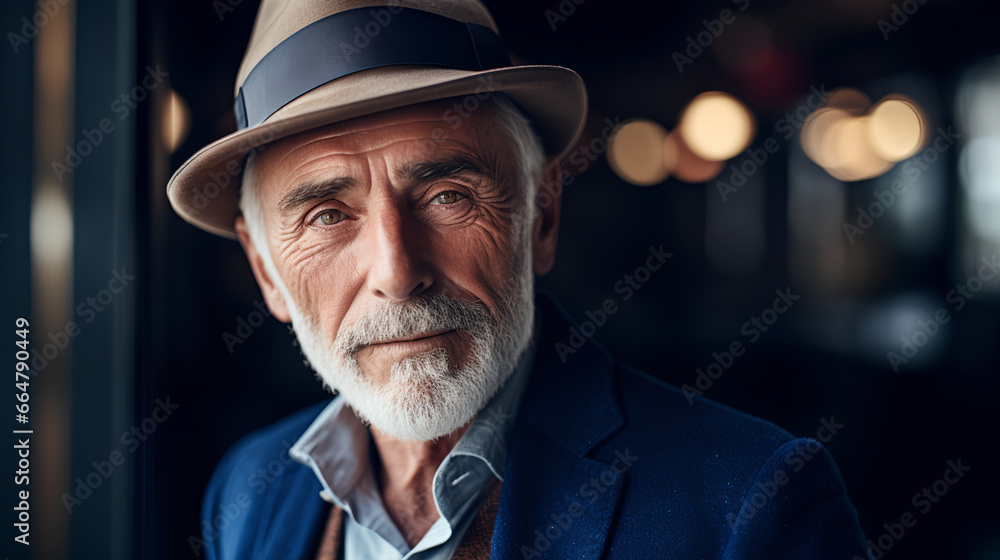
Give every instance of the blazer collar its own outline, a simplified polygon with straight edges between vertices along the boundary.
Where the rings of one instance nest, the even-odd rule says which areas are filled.
[[[539,292],[536,302],[540,333],[532,376],[522,404],[523,413],[537,428],[577,456],[581,458],[625,423],[612,382],[613,358],[604,346],[592,339],[583,336],[582,332],[590,332],[570,317],[567,311],[547,292]]]
[[[581,337],[580,328],[551,296],[543,293],[536,300],[542,329],[531,379],[525,394],[508,457],[507,476],[504,480],[491,548],[491,556],[498,558],[562,558],[597,559],[601,557],[618,503],[626,473],[619,473],[607,463],[587,456],[599,444],[624,425],[624,418],[613,387],[611,371],[613,363],[608,351],[595,342]]]

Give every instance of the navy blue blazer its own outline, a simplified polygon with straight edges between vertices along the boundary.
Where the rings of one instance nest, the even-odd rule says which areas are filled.
[[[537,297],[540,335],[536,359],[511,440],[492,543],[492,559],[614,559],[849,559],[856,555],[867,558],[867,546],[835,463],[817,440],[795,438],[777,426],[699,397],[691,404],[681,391],[614,359],[605,348],[592,340],[561,360],[555,343],[567,343],[573,322],[553,299]],[[192,539],[192,548],[212,560],[247,559],[314,559],[331,507],[320,496],[321,485],[310,469],[290,459],[287,451],[329,401],[302,411],[244,438],[224,456],[208,486],[203,507],[203,542]]]

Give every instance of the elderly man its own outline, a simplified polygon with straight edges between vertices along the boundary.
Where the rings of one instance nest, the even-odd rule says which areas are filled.
[[[574,324],[550,297],[536,297],[532,280],[553,267],[559,222],[560,161],[581,132],[587,98],[580,78],[567,68],[511,65],[487,10],[475,0],[412,0],[385,6],[362,1],[263,0],[238,80],[236,110],[241,130],[203,149],[182,167],[167,186],[171,202],[184,218],[209,232],[239,238],[272,315],[293,325],[303,351],[322,382],[338,396],[245,438],[224,457],[206,492],[202,546],[210,559],[685,558],[849,558],[868,553],[836,466],[818,441],[795,438],[774,426],[702,399],[690,403],[681,392],[612,358],[593,341],[571,354],[556,351]],[[243,173],[239,194],[216,178]]]

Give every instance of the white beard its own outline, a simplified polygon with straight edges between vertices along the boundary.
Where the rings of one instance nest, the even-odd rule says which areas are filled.
[[[337,390],[361,419],[388,435],[404,440],[429,441],[450,434],[468,423],[500,389],[512,373],[520,356],[529,345],[534,324],[533,273],[529,249],[524,249],[512,265],[516,268],[499,293],[496,317],[482,304],[448,297],[440,293],[395,303],[378,300],[377,305],[353,325],[341,327],[332,345],[326,342],[318,317],[304,315],[298,310],[279,277],[277,283],[284,296],[302,351],[326,387]],[[362,371],[356,360],[357,351],[373,342],[403,338],[443,329],[464,330],[473,340],[463,367],[450,367],[446,349],[440,348],[413,355],[391,365],[388,381],[378,387]]]

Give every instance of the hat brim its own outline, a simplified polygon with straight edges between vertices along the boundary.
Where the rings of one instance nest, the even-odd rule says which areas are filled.
[[[528,65],[474,72],[426,66],[396,66],[371,69],[337,79],[305,93],[280,109],[259,125],[230,134],[199,150],[176,171],[167,186],[168,199],[177,213],[188,222],[206,231],[235,240],[234,222],[238,214],[239,187],[244,159],[250,151],[273,141],[321,126],[404,106],[457,96],[473,96],[477,99],[486,99],[491,91],[502,92],[520,106],[541,138],[548,154],[564,158],[580,136],[586,118],[587,96],[582,79],[573,70],[556,66]]]

